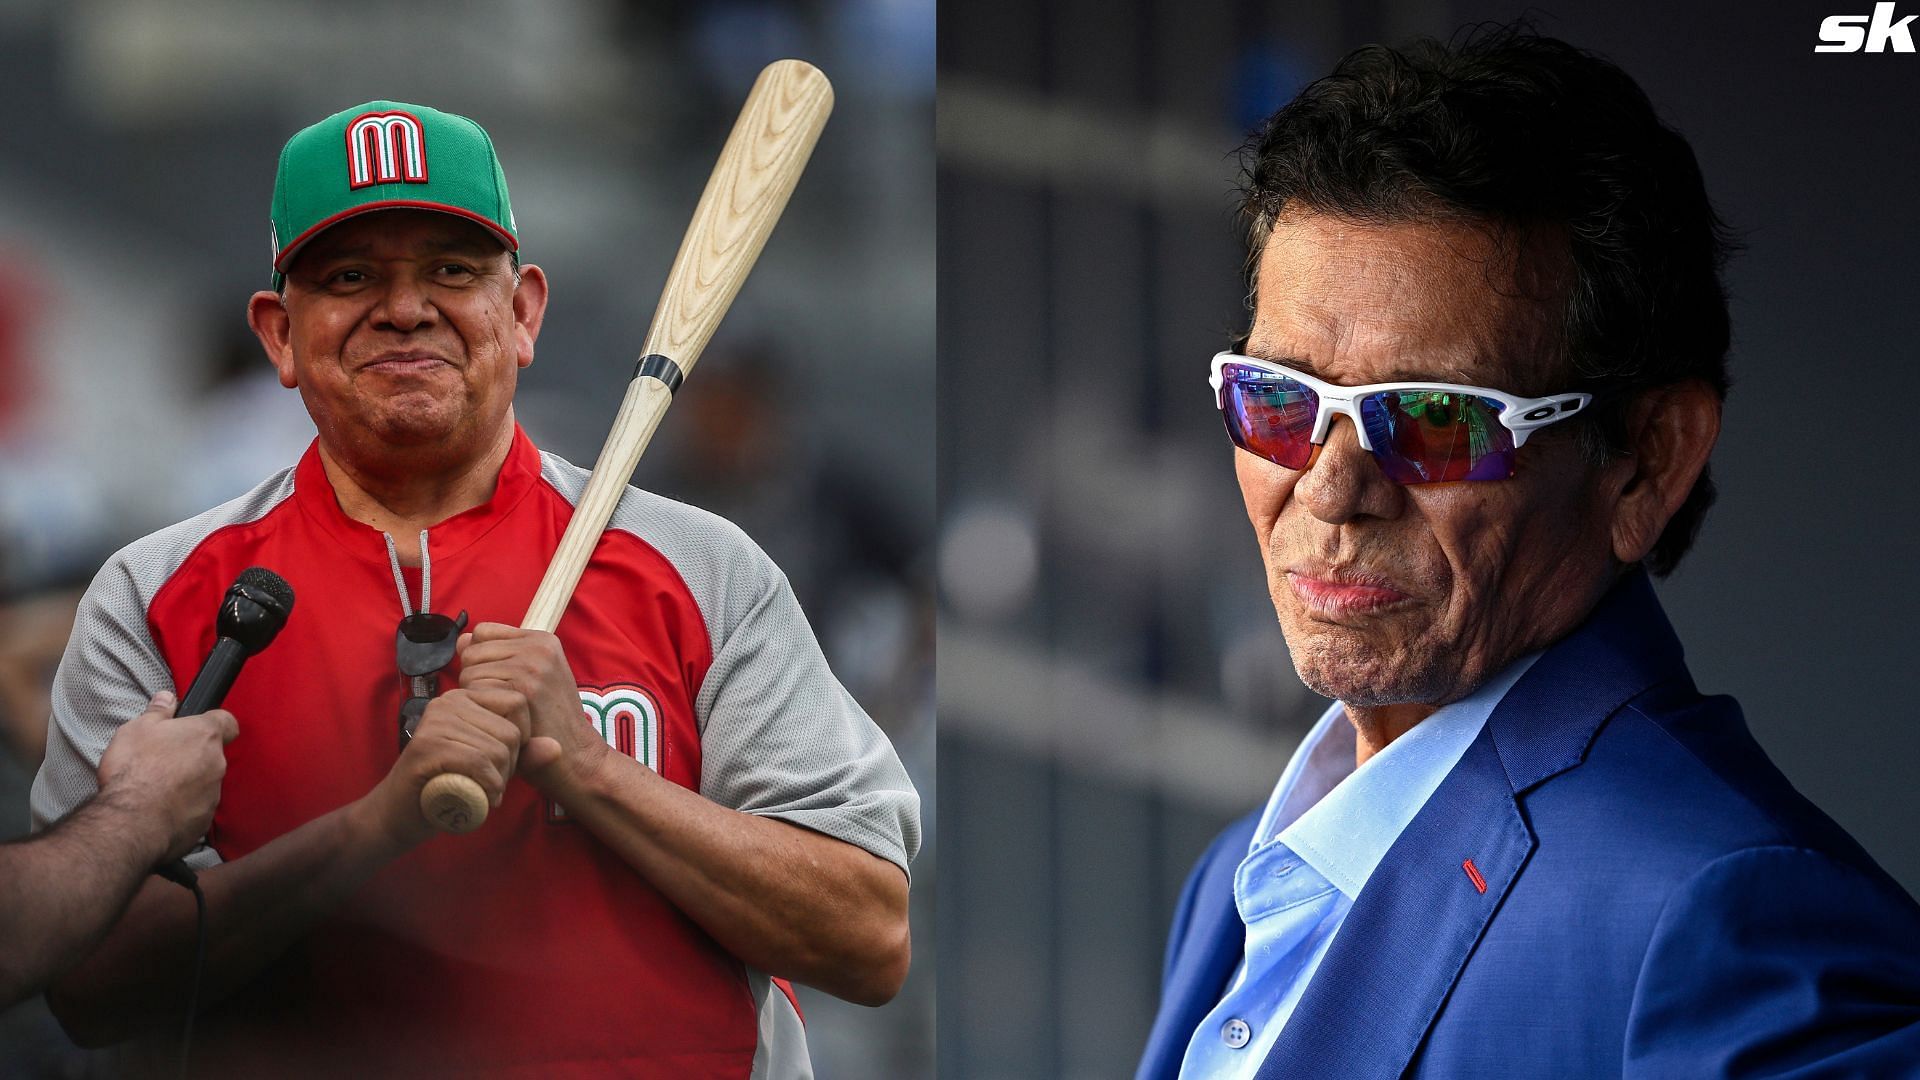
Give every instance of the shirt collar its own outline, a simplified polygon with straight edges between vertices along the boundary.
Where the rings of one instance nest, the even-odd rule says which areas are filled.
[[[540,453],[516,422],[511,447],[499,473],[494,492],[487,501],[432,526],[429,541],[435,558],[453,555],[492,531],[539,483],[541,464]],[[386,549],[379,531],[353,519],[342,510],[321,461],[316,438],[295,468],[294,501],[315,521],[342,543],[343,552],[386,562]]]
[[[1355,769],[1355,735],[1342,706],[1336,701],[1319,719],[1287,766],[1254,835],[1254,847],[1279,839],[1350,899],[1356,899],[1379,862],[1472,743],[1501,699],[1541,655],[1536,652],[1515,660],[1470,695],[1441,708]]]

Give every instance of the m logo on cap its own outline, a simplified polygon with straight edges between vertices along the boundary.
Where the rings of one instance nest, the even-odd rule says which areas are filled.
[[[427,183],[428,177],[424,133],[420,120],[412,114],[403,111],[368,112],[353,119],[346,128],[350,189],[356,189],[380,183]]]

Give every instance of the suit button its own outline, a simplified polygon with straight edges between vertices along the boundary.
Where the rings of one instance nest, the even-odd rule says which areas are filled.
[[[1221,1036],[1226,1045],[1234,1049],[1243,1048],[1250,1040],[1251,1030],[1248,1024],[1239,1018],[1235,1018],[1226,1022],[1221,1029]]]

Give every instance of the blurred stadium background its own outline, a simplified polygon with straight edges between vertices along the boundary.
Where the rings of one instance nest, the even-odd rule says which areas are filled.
[[[12,105],[0,153],[0,730],[0,838],[26,831],[26,793],[44,737],[46,689],[80,588],[118,545],[233,496],[297,458],[313,434],[296,394],[279,389],[244,324],[245,297],[267,283],[269,197],[277,149],[296,128],[371,97],[418,101],[475,118],[493,134],[508,174],[527,258],[548,270],[554,293],[535,366],[522,376],[518,416],[538,443],[585,465],[595,458],[693,204],[753,76],[766,61],[789,55],[812,59],[835,80],[838,107],[779,231],[637,475],[639,484],[732,517],[760,542],[790,576],[837,672],[894,739],[924,798],[926,843],[914,868],[914,970],[903,995],[882,1010],[866,1010],[802,991],[820,1076],[902,1078],[932,1072],[935,856],[932,710],[933,324],[933,0],[729,0],[699,4],[607,0],[281,3],[10,0],[0,6],[0,87]],[[69,1048],[37,1001],[0,1018],[0,1076],[97,1076],[106,1066]]]
[[[975,0],[939,10],[940,753],[944,799],[940,1075],[981,1080],[1130,1076],[1156,1006],[1166,927],[1185,872],[1220,825],[1262,802],[1322,702],[1297,683],[1278,631],[1205,378],[1208,359],[1243,322],[1233,151],[1257,123],[1352,48],[1519,14],[1520,7],[1445,0]],[[1714,469],[1723,493],[1695,552],[1661,590],[1703,689],[1739,695],[1757,735],[1799,787],[1849,829],[1909,890],[1920,890],[1919,726],[1903,688],[1916,590],[1911,543],[1920,497],[1898,470],[1913,440],[1901,423],[1869,424],[1866,411],[1910,378],[1912,256],[1920,215],[1912,196],[1920,123],[1908,102],[1920,80],[1911,56],[1814,56],[1821,15],[1851,8],[1797,4],[1677,5],[1637,0],[1534,8],[1539,28],[1619,61],[1694,145],[1719,209],[1751,246],[1732,266],[1736,384]]]

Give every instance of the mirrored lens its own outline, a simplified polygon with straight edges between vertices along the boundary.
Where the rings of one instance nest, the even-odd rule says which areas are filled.
[[[1319,402],[1315,392],[1291,378],[1238,364],[1223,365],[1222,414],[1231,439],[1238,447],[1289,469],[1304,469],[1312,457],[1311,437]]]
[[[1376,458],[1388,477],[1403,484],[1446,481],[1503,479],[1513,475],[1513,446],[1510,432],[1498,419],[1503,406],[1499,401],[1475,395],[1429,391],[1388,391],[1367,396],[1361,402],[1361,414]]]

